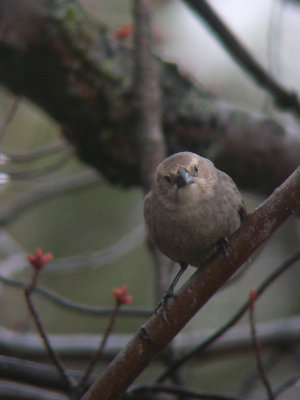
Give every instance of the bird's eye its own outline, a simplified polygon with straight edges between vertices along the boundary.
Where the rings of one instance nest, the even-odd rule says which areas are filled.
[[[169,183],[171,183],[171,179],[169,175],[165,175],[167,176],[164,176],[165,180]]]
[[[196,165],[194,165],[194,170],[197,174],[198,170],[198,166]]]

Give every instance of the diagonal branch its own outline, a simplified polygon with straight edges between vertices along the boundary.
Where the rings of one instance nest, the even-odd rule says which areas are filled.
[[[220,18],[205,0],[183,0],[189,5],[202,17],[209,26],[232,57],[257,83],[271,94],[278,106],[284,109],[293,111],[300,118],[300,103],[295,91],[291,92],[286,89],[272,77],[270,73],[264,69],[264,68],[241,43]]]
[[[70,393],[74,386],[73,380],[71,378],[67,373],[62,363],[58,354],[52,346],[47,333],[42,323],[36,308],[33,302],[31,297],[33,289],[36,284],[37,278],[39,273],[39,269],[35,269],[32,280],[29,285],[25,287],[24,292],[25,300],[28,308],[41,338],[51,360],[61,375],[69,389]]]
[[[249,307],[249,300],[247,300],[229,320],[212,334],[207,337],[206,339],[179,358],[173,363],[157,378],[157,382],[162,382],[173,372],[186,362],[197,355],[201,354],[205,350],[219,339],[231,328],[238,322],[247,311]],[[282,274],[291,266],[300,259],[300,251],[299,251],[287,260],[281,265],[262,282],[256,290],[257,297],[263,294],[266,289]]]
[[[300,166],[259,208],[247,216],[241,228],[232,235],[228,253],[229,259],[222,253],[208,263],[204,269],[198,269],[188,282],[181,288],[175,299],[169,301],[166,309],[168,321],[167,325],[161,314],[152,316],[134,336],[123,351],[121,351],[108,367],[105,372],[88,391],[83,399],[87,400],[96,399],[101,393],[101,400],[117,400],[127,388],[152,360],[177,334],[186,324],[206,303],[213,295],[249,258],[252,253],[267,240],[274,231],[289,217],[300,208]],[[117,383],[115,379],[116,376],[120,377]]]

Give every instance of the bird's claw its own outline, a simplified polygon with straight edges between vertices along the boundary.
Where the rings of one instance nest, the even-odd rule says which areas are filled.
[[[213,250],[213,254],[215,254],[221,249],[222,249],[227,259],[230,261],[229,256],[227,249],[227,245],[231,244],[230,243],[227,237],[225,236],[221,238],[220,238],[216,244],[215,245]]]
[[[162,299],[157,305],[155,309],[155,315],[157,315],[158,311],[161,309],[163,319],[167,322],[168,322],[168,320],[166,314],[166,306],[169,298],[175,298],[175,294],[174,294],[173,290],[168,290],[164,295],[162,298]]]

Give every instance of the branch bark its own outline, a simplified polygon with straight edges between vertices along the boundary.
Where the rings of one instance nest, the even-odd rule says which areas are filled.
[[[121,45],[103,25],[94,22],[85,14],[76,1],[66,2],[59,0],[1,0],[0,8],[0,82],[13,93],[26,97],[46,111],[62,128],[63,134],[74,146],[81,159],[100,170],[111,182],[126,185],[141,185],[135,137],[135,111],[132,80],[133,62],[132,51]],[[299,164],[300,152],[300,138],[292,134],[292,128],[265,117],[244,112],[214,99],[197,87],[179,72],[175,65],[158,60],[162,96],[161,103],[163,132],[168,154],[182,150],[190,150],[212,159],[218,168],[225,170],[241,188],[268,193],[281,183]]]
[[[159,77],[156,58],[155,60],[153,52],[152,4],[152,0],[134,0],[134,13],[135,27],[134,40],[135,44],[134,55],[135,66],[134,71],[134,88],[135,96],[134,101],[137,114],[136,121],[136,133],[138,164],[139,162],[141,184],[145,193],[149,191],[154,180],[157,166],[162,159],[166,156],[164,139],[161,129],[161,97],[159,83]]]
[[[198,269],[188,282],[181,288],[176,298],[169,301],[166,309],[168,321],[167,325],[161,314],[153,315],[133,337],[124,350],[120,352],[107,368],[103,374],[90,389],[83,398],[83,400],[95,400],[100,398],[104,400],[117,400],[127,388],[152,360],[176,335],[186,324],[205,304],[213,295],[238,269],[258,247],[262,245],[273,232],[294,212],[298,211],[300,207],[300,166],[259,208],[247,216],[241,228],[232,235],[228,249],[228,258],[221,252],[202,269]],[[118,380],[114,379],[117,375]]]

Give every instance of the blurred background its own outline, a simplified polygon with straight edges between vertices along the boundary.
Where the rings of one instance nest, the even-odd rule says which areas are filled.
[[[107,183],[104,178],[91,179],[91,183],[50,195],[15,213],[10,211],[38,189],[57,180],[84,174],[95,176],[94,172],[74,156],[67,159],[64,153],[55,152],[39,159],[10,161],[8,154],[23,154],[45,146],[61,143],[60,128],[39,109],[25,99],[18,99],[1,88],[0,97],[0,127],[4,125],[11,112],[12,118],[0,140],[0,197],[0,220],[2,227],[0,242],[0,274],[27,282],[32,272],[26,262],[26,253],[32,253],[38,247],[53,254],[54,258],[40,276],[39,285],[48,288],[72,301],[102,307],[113,307],[112,289],[127,284],[133,299],[131,307],[150,310],[154,308],[154,274],[152,262],[144,240],[142,208],[142,191],[138,188],[123,189]],[[234,63],[209,30],[180,0],[156,0],[154,21],[156,52],[160,57],[177,63],[188,76],[215,96],[245,109],[296,124],[291,115],[273,110],[267,93],[257,87],[249,77]],[[299,92],[300,82],[300,3],[296,1],[261,0],[209,0],[211,4],[251,52],[287,87]],[[198,332],[220,327],[248,297],[250,291],[287,258],[300,248],[300,225],[296,218],[290,218],[249,262],[238,281],[220,291],[186,327],[185,332]],[[234,391],[241,389],[241,383],[246,381],[250,371],[255,369],[254,355],[246,352],[228,358],[223,357],[203,363],[194,362],[186,368],[186,375],[190,384],[203,390]],[[257,323],[296,317],[300,310],[299,262],[271,286],[258,302],[256,308]],[[57,307],[39,297],[37,305],[48,333],[102,333],[106,319],[75,314]],[[22,332],[35,331],[20,290],[6,285],[0,285],[0,304],[1,326]],[[93,17],[106,24],[114,31],[132,23],[131,2],[126,0],[82,0],[82,4]],[[275,359],[271,375],[275,386],[291,375],[299,373],[299,348],[297,353],[268,350],[265,355],[266,359]],[[145,317],[119,317],[116,332],[132,333],[144,322]],[[252,193],[243,193],[249,210],[253,210],[264,198]],[[152,366],[138,379],[144,382],[157,375],[157,366]],[[299,387],[288,391],[283,398],[296,400],[300,394]],[[258,384],[250,393],[251,400],[265,392]],[[132,46],[130,34],[125,40],[127,46]],[[185,279],[195,271],[191,268],[185,273]],[[88,256],[75,262],[73,256]],[[239,324],[249,324],[247,315]],[[38,172],[47,170],[52,165],[52,171],[46,174]],[[90,262],[91,253],[96,256],[94,261]]]

